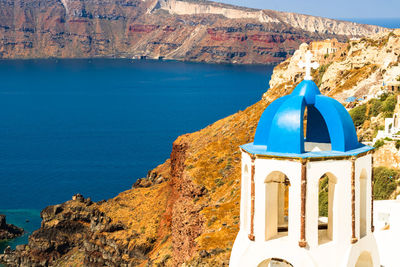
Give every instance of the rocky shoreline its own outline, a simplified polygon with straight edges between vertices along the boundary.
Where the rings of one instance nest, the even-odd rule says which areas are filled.
[[[41,213],[42,222],[40,228],[34,232],[29,238],[29,244],[17,246],[15,250],[8,248],[0,256],[0,262],[9,266],[52,266],[60,264],[56,262],[62,257],[67,258],[69,262],[76,262],[78,266],[125,266],[121,258],[121,254],[115,253],[121,250],[109,241],[99,237],[100,233],[110,233],[122,230],[126,226],[119,222],[114,222],[97,208],[101,202],[95,203],[79,194],[73,196],[71,200],[62,204],[46,207]],[[113,247],[117,249],[111,253],[102,249],[106,247]],[[107,255],[107,258],[98,255]],[[142,253],[139,248],[138,253]]]
[[[0,214],[0,241],[5,240],[13,239],[20,236],[24,233],[24,230],[23,229],[18,227],[11,224],[7,224],[6,220],[6,216]]]

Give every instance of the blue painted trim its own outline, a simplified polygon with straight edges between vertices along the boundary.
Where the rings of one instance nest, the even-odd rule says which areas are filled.
[[[362,153],[367,152],[374,149],[373,147],[365,145],[361,147],[351,150],[345,152],[339,151],[320,151],[316,152],[294,153],[271,152],[267,151],[267,146],[254,145],[253,143],[249,143],[241,146],[239,146],[250,154],[261,155],[292,158],[305,158],[328,157],[337,157],[356,156]]]

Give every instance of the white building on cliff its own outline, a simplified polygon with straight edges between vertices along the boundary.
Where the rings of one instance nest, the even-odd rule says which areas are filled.
[[[384,138],[389,138],[397,140],[400,140],[400,95],[398,95],[397,98],[397,103],[392,118],[385,118],[385,129],[383,130],[379,130],[377,135],[373,140],[373,144],[378,140]]]
[[[240,228],[231,253],[230,267],[292,266],[297,267],[380,267],[380,261],[377,244],[374,236],[372,190],[372,147],[364,145],[358,142],[356,131],[350,116],[344,107],[337,101],[321,94],[318,88],[309,75],[311,66],[311,54],[306,55],[306,78],[294,90],[291,95],[284,96],[271,103],[261,117],[255,135],[254,142],[241,146],[242,156],[242,168]],[[322,185],[327,192],[327,216],[323,217],[319,215],[319,192]]]

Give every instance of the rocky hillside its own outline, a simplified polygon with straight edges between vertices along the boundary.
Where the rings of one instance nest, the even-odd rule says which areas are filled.
[[[231,248],[239,227],[240,171],[240,154],[238,146],[252,141],[259,117],[270,102],[284,94],[290,93],[296,83],[300,81],[301,73],[296,70],[294,64],[308,47],[304,44],[293,58],[276,67],[271,82],[271,87],[262,100],[244,110],[221,120],[197,132],[181,136],[174,142],[170,159],[150,172],[147,177],[136,182],[132,188],[107,201],[95,203],[76,194],[72,200],[62,204],[48,207],[42,213],[42,227],[33,233],[29,240],[29,244],[17,247],[16,251],[10,251],[0,256],[0,260],[12,266],[190,266],[227,266]],[[380,65],[381,59],[368,55],[377,50],[377,55],[395,53],[400,46],[396,41],[399,37],[396,32],[369,39],[355,40],[332,54],[319,56],[322,64],[327,66],[324,72],[322,67],[312,74],[326,93],[336,96],[350,95],[358,91],[374,72],[360,73],[366,77],[340,90],[336,89],[348,80],[340,71],[334,76],[327,72],[331,66],[340,66],[358,61],[357,68],[362,69],[371,65],[376,65],[378,70],[386,65]],[[383,186],[387,184],[387,172],[398,178],[398,172],[378,168],[377,179]],[[396,182],[391,181],[390,188],[377,188],[380,197],[390,196],[396,188]],[[388,158],[376,157],[375,166],[382,165]],[[383,75],[390,72],[396,63],[388,64]],[[337,85],[328,90],[325,86],[329,74],[329,82]],[[356,52],[363,47],[364,51]],[[357,129],[362,132],[362,126]]]
[[[335,37],[343,41],[353,37],[368,36],[375,33],[384,32],[384,28],[303,15],[265,10],[250,9],[204,1],[150,0],[90,0],[86,1],[70,0],[0,0],[0,58],[46,58],[51,57],[64,58],[112,57],[167,59],[212,62],[251,63],[276,63],[284,60],[295,51],[302,42]]]
[[[335,53],[327,54],[319,54],[315,53],[320,66],[313,74],[314,79],[323,93],[333,96],[343,103],[349,97],[364,98],[368,100],[385,91],[397,92],[400,85],[400,28],[391,32],[350,41]],[[270,87],[274,87],[290,88],[301,80],[303,76],[303,71],[298,66],[298,62],[303,58],[304,54],[310,47],[304,43],[297,52],[292,57],[284,62],[274,69],[274,74],[270,82]]]
[[[380,32],[383,30],[379,27],[368,25],[362,25],[350,22],[293,13],[285,12],[281,12],[270,10],[263,10],[240,7],[224,4],[208,1],[166,0],[160,0],[154,10],[158,8],[166,10],[171,14],[186,15],[199,15],[208,14],[221,15],[230,19],[252,19],[257,21],[260,23],[267,23],[286,24],[294,28],[302,29],[311,33],[314,32],[320,34],[332,34],[356,37],[357,36],[369,36]]]

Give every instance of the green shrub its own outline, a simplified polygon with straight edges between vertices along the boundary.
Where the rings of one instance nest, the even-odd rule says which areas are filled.
[[[366,119],[367,119],[366,112],[366,105],[364,104],[354,108],[349,112],[353,120],[355,126],[357,127],[363,124]]]
[[[393,113],[397,102],[396,97],[397,96],[391,95],[387,97],[383,103],[382,107],[382,111],[384,112],[385,117],[389,117],[393,116]]]
[[[380,140],[377,140],[373,146],[376,148],[378,148],[382,147],[385,143],[383,139],[378,139]]]
[[[388,93],[382,93],[384,94],[380,95],[380,101],[385,101],[386,99],[389,95]]]
[[[372,99],[371,102],[370,112],[371,116],[375,117],[379,115],[380,112],[381,114],[382,106],[382,102],[380,100],[376,99]]]
[[[400,147],[400,140],[396,140],[395,145],[396,149],[399,149]]]
[[[332,63],[327,63],[329,64],[321,65],[319,68],[317,74],[317,78],[316,76],[315,81],[319,88],[320,85],[321,87],[322,81],[322,79],[326,71]]]
[[[397,187],[397,182],[395,182],[399,179],[400,175],[398,171],[384,167],[378,167],[373,169],[374,177],[374,190],[373,188],[374,195],[374,199],[379,200],[388,199]]]

